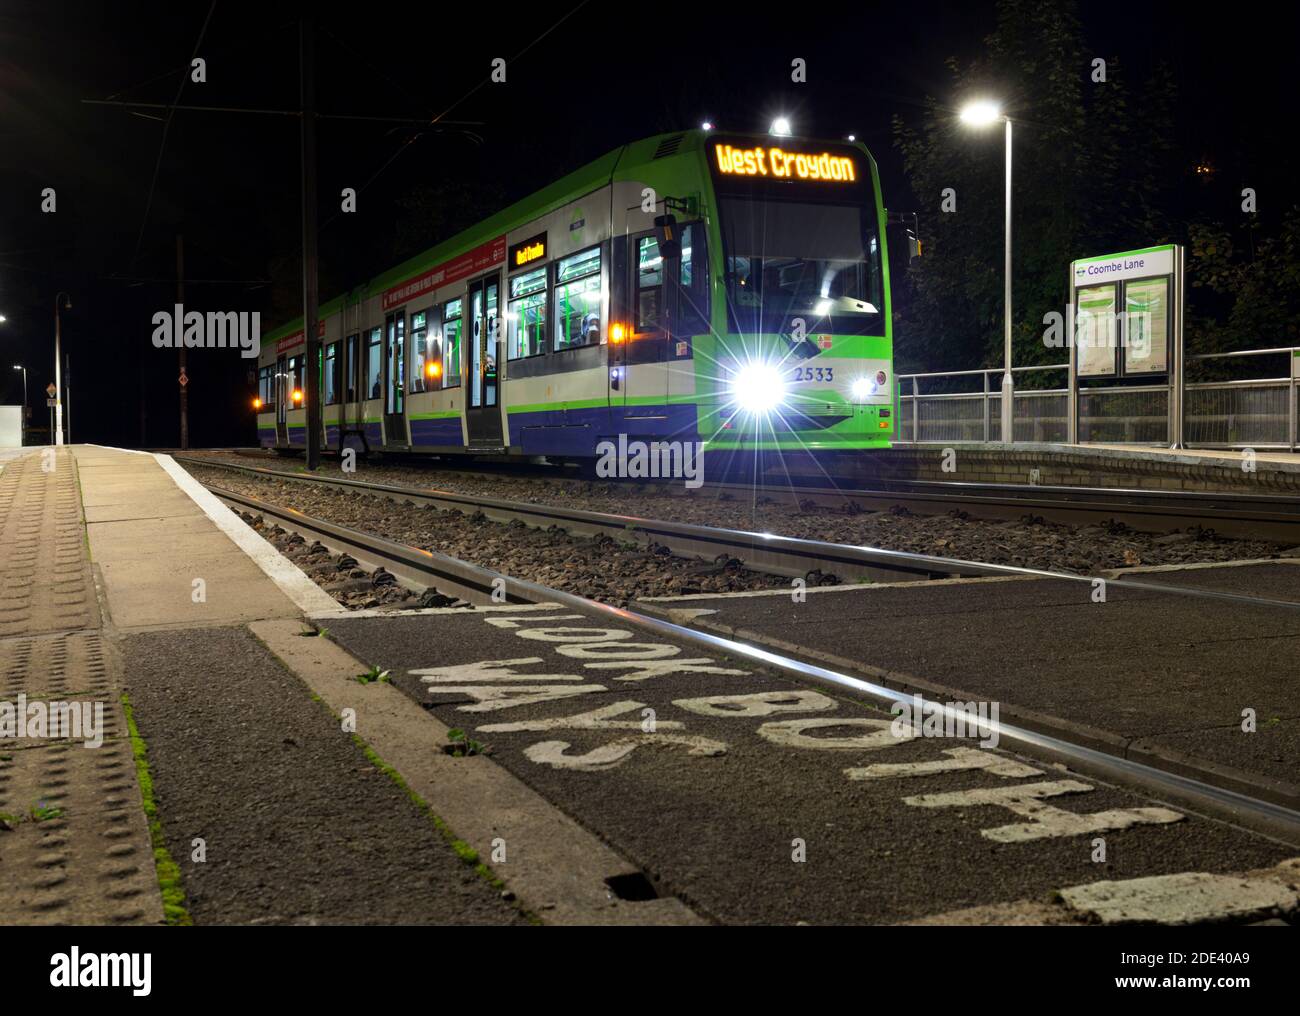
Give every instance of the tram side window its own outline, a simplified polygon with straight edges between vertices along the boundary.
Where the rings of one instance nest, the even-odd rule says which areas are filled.
[[[656,238],[651,235],[636,240],[636,278],[635,282],[636,332],[646,331],[656,328],[659,324],[662,293],[663,267]]]
[[[304,396],[304,357],[300,356],[289,357],[288,364],[289,388],[288,408],[302,408]],[[298,398],[293,397],[298,394]]]
[[[364,398],[371,399],[377,399],[382,397],[381,383],[382,355],[381,351],[382,329],[377,327],[370,330],[367,341],[364,382]]]
[[[425,392],[428,366],[431,362],[429,358],[430,344],[428,329],[429,311],[412,313],[410,323],[411,333],[412,367],[409,392],[416,393]]]
[[[542,267],[535,270],[518,275],[510,279],[510,300],[508,309],[507,358],[511,360],[540,355],[545,351],[547,292],[547,267]]]
[[[555,350],[561,350],[600,342],[601,283],[601,254],[598,246],[558,261],[555,292]]]
[[[275,401],[275,387],[274,382],[275,370],[274,365],[267,365],[259,368],[258,379],[258,396],[263,410],[268,410],[274,407]]]
[[[357,376],[358,372],[358,357],[359,335],[354,334],[347,337],[345,341],[343,355],[343,365],[345,401],[350,403],[356,401]]]
[[[663,266],[656,237],[652,235],[638,238],[635,242],[635,290],[636,332],[655,330],[661,326],[664,301],[663,292]],[[701,328],[707,321],[707,308],[705,278],[707,272],[701,232],[694,223],[681,228],[682,251],[679,276],[681,300],[679,308],[683,326],[696,330],[690,323],[698,319]]]
[[[338,351],[340,343],[335,342],[325,346],[322,385],[325,405],[332,405],[338,402]]]
[[[444,348],[442,384],[444,388],[458,387],[461,382],[461,368],[463,321],[463,300],[458,298],[448,302],[444,307],[443,320],[443,342]]]

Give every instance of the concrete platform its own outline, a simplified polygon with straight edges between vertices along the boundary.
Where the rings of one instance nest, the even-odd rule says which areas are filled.
[[[167,457],[86,445],[9,457],[0,476],[0,532],[8,552],[0,562],[0,715],[11,702],[93,697],[105,707],[103,748],[86,751],[67,739],[0,740],[0,837],[0,923],[187,923],[694,924],[702,920],[678,899],[623,900],[605,880],[640,877],[626,860],[506,771],[488,760],[461,761],[443,753],[448,729],[385,682],[364,686],[355,680],[369,666],[302,623],[306,614],[333,615],[340,605]],[[144,801],[132,761],[148,765],[153,798]],[[140,740],[131,743],[125,716],[127,698]]]
[[[123,676],[99,608],[87,548],[74,455],[71,449],[29,449],[25,455],[7,457],[0,472],[0,689],[0,885],[0,924],[146,924],[162,921],[163,909],[121,698]]]
[[[1292,849],[1051,764],[963,738],[895,738],[888,717],[852,698],[695,645],[653,635],[611,617],[560,607],[498,607],[318,619],[352,656],[390,671],[391,687],[492,752],[490,758],[634,863],[661,902],[674,895],[697,913],[723,923],[895,923],[1030,899],[1047,908],[1065,887],[1102,880],[1156,878],[1190,870],[1223,872],[1291,857]],[[502,834],[524,863],[537,848],[530,835]],[[1080,915],[1042,913],[1035,923],[1083,921]],[[1099,841],[1107,848],[1103,863],[1093,853]]]
[[[1296,608],[1247,605],[1227,599],[1193,598],[1108,584],[1100,604],[1090,583],[1036,579],[988,579],[811,589],[801,604],[787,592],[659,599],[643,606],[684,623],[860,673],[906,692],[935,693],[954,700],[997,700],[1003,717],[1060,737],[1300,808],[1300,708],[1295,661],[1300,658],[1300,562],[1271,562],[1252,565],[1153,570],[1131,578],[1294,602]],[[1253,715],[1255,732],[1243,731],[1244,717]]]
[[[180,913],[198,923],[554,923],[575,924],[816,923],[942,920],[1008,906],[1049,923],[1086,923],[1087,909],[1053,903],[1070,887],[1275,870],[1296,852],[1276,841],[1097,779],[969,739],[896,738],[885,713],[754,664],[613,624],[606,616],[547,605],[349,615],[167,458],[79,446],[56,453],[53,477],[27,456],[0,472],[0,526],[20,539],[6,576],[17,589],[12,616],[33,628],[60,609],[57,631],[0,638],[1,696],[97,695],[113,706],[102,757],[71,744],[0,746],[0,811],[34,799],[66,803],[66,812],[0,832],[0,872],[17,890],[0,899],[0,921],[157,921]],[[1157,609],[1164,593],[1117,592],[1099,614],[1076,614],[1078,592],[1025,581],[945,586],[947,599],[881,610],[883,589],[809,595],[814,617],[841,622],[823,634],[870,657],[889,640],[920,647],[932,668],[982,652],[996,675],[1012,644],[1049,687],[1058,670],[1074,677],[1054,700],[1069,708],[1109,704],[1132,688],[1092,676],[1102,644],[1119,659],[1198,639],[1213,674],[1230,674],[1201,699],[1201,708],[1230,714],[1242,688],[1268,730],[1292,731],[1285,685],[1264,654],[1265,641],[1288,652],[1300,625],[1290,613],[1230,617],[1235,633],[1205,640],[1222,616],[1210,606],[1169,619]],[[147,830],[119,705],[127,691],[151,778],[155,824]],[[1132,693],[1123,701],[1150,736],[1177,737],[1163,710]],[[1269,884],[1250,917],[1284,917],[1297,900]],[[1064,669],[1060,647],[1033,638],[1061,624],[1079,651]],[[150,850],[170,860],[166,897],[161,899]],[[967,643],[992,617],[1002,643]],[[1288,600],[1288,566],[1273,565],[1272,589]],[[790,612],[773,600],[753,606],[764,619]],[[32,534],[38,490],[49,535]],[[1248,654],[1244,673],[1227,666],[1233,647]],[[357,681],[374,666],[386,680]],[[1176,907],[1166,923],[1192,919]]]
[[[190,478],[160,456],[80,445],[74,450],[80,479],[91,556],[101,579],[109,623],[122,632],[162,627],[198,627],[271,618],[300,617],[304,607],[319,609],[333,602],[311,582],[279,582],[262,565],[280,568],[279,556],[265,546],[251,555],[233,540],[230,525],[223,529],[224,510],[214,519],[211,504],[201,504],[195,493],[179,485]]]
[[[1252,457],[1235,450],[1197,449],[1174,450],[1150,446],[1017,443],[1009,445],[994,443],[930,442],[915,444],[901,441],[889,449],[875,452],[860,463],[862,481],[912,480],[1074,486],[1158,490],[1209,491],[1254,494],[1300,493],[1300,454],[1273,450],[1257,450]]]

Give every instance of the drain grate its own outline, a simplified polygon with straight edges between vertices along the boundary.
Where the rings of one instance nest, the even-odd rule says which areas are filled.
[[[608,888],[618,899],[629,902],[643,902],[658,899],[658,893],[649,879],[641,871],[637,871],[608,877],[604,880]]]

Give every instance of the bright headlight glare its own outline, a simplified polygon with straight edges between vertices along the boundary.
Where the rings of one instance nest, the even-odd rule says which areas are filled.
[[[857,400],[862,401],[875,394],[878,386],[869,378],[863,377],[857,379],[852,383],[851,390],[852,396]]]
[[[744,410],[757,413],[767,413],[779,407],[785,401],[786,385],[779,370],[774,366],[766,364],[751,364],[739,369],[730,388],[732,397]]]

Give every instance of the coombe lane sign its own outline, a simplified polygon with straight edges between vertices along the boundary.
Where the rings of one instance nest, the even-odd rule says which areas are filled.
[[[1124,279],[1171,275],[1174,271],[1174,246],[1169,245],[1149,249],[1076,261],[1072,264],[1075,287],[1087,286],[1095,282],[1119,281]]]

